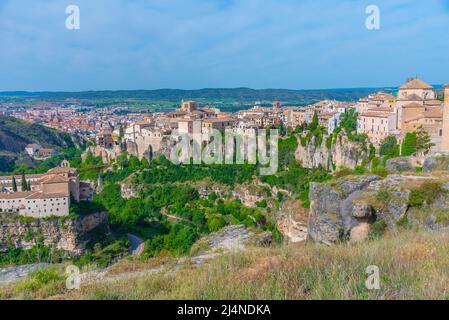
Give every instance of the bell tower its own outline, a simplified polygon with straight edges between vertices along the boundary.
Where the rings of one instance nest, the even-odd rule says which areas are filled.
[[[441,151],[444,152],[449,152],[449,84],[445,84],[447,85],[444,85],[444,94],[443,115],[443,129],[442,136]]]

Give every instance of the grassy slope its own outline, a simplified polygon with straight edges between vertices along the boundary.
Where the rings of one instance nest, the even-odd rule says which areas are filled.
[[[449,295],[449,234],[408,231],[390,235],[354,246],[343,244],[332,247],[324,247],[312,245],[293,248],[284,247],[267,249],[256,248],[245,253],[225,255],[214,259],[205,265],[200,267],[185,265],[175,274],[167,272],[163,274],[130,278],[117,281],[98,283],[82,287],[80,291],[66,292],[57,281],[51,286],[47,283],[39,290],[34,289],[34,297],[45,298],[52,296],[58,299],[256,299],[447,299]],[[369,265],[376,265],[380,268],[381,278],[381,291],[370,291],[365,289],[366,269]],[[27,281],[18,287],[0,290],[0,297],[33,297],[25,290]],[[123,269],[130,270],[134,267],[142,269],[142,262],[128,262]]]
[[[64,148],[73,146],[73,143],[68,135],[56,131],[38,124],[26,122],[12,117],[0,116],[0,171],[7,171],[12,166],[19,156],[19,154],[23,152],[26,145],[30,143],[37,143],[45,147],[60,150]]]

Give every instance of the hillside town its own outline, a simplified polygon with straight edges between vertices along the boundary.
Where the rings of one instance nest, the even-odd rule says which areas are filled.
[[[449,152],[449,85],[444,86],[443,97],[430,85],[418,79],[411,78],[394,93],[376,92],[358,101],[348,102],[325,100],[306,106],[284,106],[278,101],[273,102],[271,106],[256,105],[252,108],[231,113],[191,100],[182,101],[180,107],[173,111],[123,115],[114,117],[110,114],[111,110],[89,108],[88,116],[71,108],[58,109],[54,104],[41,104],[38,109],[9,108],[10,115],[29,121],[43,122],[48,126],[60,129],[68,128],[82,134],[85,139],[91,142],[83,156],[89,152],[94,156],[100,158],[105,165],[125,154],[150,161],[158,154],[169,156],[170,138],[173,134],[194,134],[194,127],[199,127],[202,135],[208,138],[212,131],[230,129],[236,134],[245,135],[260,129],[285,127],[293,130],[300,127],[307,127],[314,119],[330,135],[339,127],[342,116],[351,109],[357,112],[357,134],[365,134],[373,146],[378,150],[385,138],[393,135],[400,143],[407,134],[420,128],[426,131],[431,138],[432,148],[427,153]],[[53,215],[65,216],[69,214],[70,199],[76,201],[92,199],[93,189],[88,182],[80,182],[75,168],[70,168],[66,160],[60,167],[49,170],[46,174],[4,177],[0,178],[0,211],[5,212],[18,212],[23,216],[42,217]],[[23,152],[39,160],[45,160],[56,153],[53,149],[44,148],[37,144],[28,144]],[[23,186],[18,183],[22,180],[28,185]]]
[[[180,108],[172,112],[143,115],[139,121],[126,120],[118,126],[101,132],[95,135],[95,146],[92,150],[96,156],[102,155],[105,163],[126,151],[141,158],[145,157],[151,159],[153,153],[157,153],[163,149],[175,129],[179,134],[192,134],[194,123],[200,123],[202,134],[207,134],[213,129],[219,130],[230,129],[239,134],[244,134],[259,129],[284,127],[293,129],[312,123],[315,114],[320,126],[324,127],[329,135],[339,126],[341,115],[353,108],[357,113],[357,134],[366,134],[373,145],[378,149],[385,137],[394,136],[400,143],[407,134],[421,128],[430,135],[433,146],[430,153],[449,151],[449,141],[443,137],[449,137],[449,112],[446,108],[449,103],[449,86],[444,87],[444,101],[439,99],[437,91],[430,85],[418,79],[410,79],[399,88],[396,95],[384,92],[377,92],[355,102],[343,102],[331,100],[320,101],[311,105],[294,107],[283,107],[280,102],[273,102],[271,107],[257,105],[248,110],[243,110],[233,113],[222,112],[218,109],[207,106],[201,106],[195,101],[183,101]],[[448,120],[443,122],[444,114]]]

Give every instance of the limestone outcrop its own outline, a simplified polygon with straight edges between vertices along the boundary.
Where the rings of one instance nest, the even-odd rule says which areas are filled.
[[[415,171],[415,168],[411,157],[397,157],[399,158],[394,158],[387,160],[386,165],[386,169],[391,172],[398,172]]]
[[[307,142],[304,136],[298,145],[295,156],[297,161],[301,163],[304,168],[316,168],[321,167],[326,170],[331,171],[345,167],[350,168],[354,168],[361,165],[363,161],[367,158],[367,148],[365,144],[350,140],[343,130],[334,138],[331,136],[325,135],[321,140],[312,135]],[[332,139],[332,143],[329,143],[330,139]]]
[[[433,230],[449,227],[449,183],[443,181],[447,177],[427,175],[405,175],[393,174],[383,179],[375,175],[365,176],[348,176],[325,183],[312,183],[310,187],[310,197],[311,203],[309,221],[308,219],[309,238],[316,242],[328,244],[349,240],[353,242],[361,241],[380,228],[395,232],[401,227],[419,227]]]
[[[105,212],[101,212],[81,217],[75,218],[68,217],[60,218],[32,219],[15,216],[9,213],[0,215],[0,250],[5,250],[11,247],[27,249],[31,248],[35,243],[41,241],[46,245],[65,251],[69,255],[75,256],[83,254],[87,248],[94,232],[106,236],[109,232],[107,216]]]
[[[449,170],[449,153],[438,153],[426,158],[423,165],[423,172],[444,171],[445,171]]]

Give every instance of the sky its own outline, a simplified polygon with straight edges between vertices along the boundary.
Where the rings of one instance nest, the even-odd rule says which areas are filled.
[[[0,91],[26,90],[31,91],[60,91],[158,89],[165,88],[184,89],[248,87],[257,89],[266,88],[312,89],[399,86],[410,76],[416,76],[431,84],[449,83],[449,0],[238,0],[0,0]],[[365,23],[368,16],[365,12],[367,5],[377,5],[380,10],[380,30],[367,30]],[[66,7],[75,4],[80,8],[80,30],[66,29]]]

